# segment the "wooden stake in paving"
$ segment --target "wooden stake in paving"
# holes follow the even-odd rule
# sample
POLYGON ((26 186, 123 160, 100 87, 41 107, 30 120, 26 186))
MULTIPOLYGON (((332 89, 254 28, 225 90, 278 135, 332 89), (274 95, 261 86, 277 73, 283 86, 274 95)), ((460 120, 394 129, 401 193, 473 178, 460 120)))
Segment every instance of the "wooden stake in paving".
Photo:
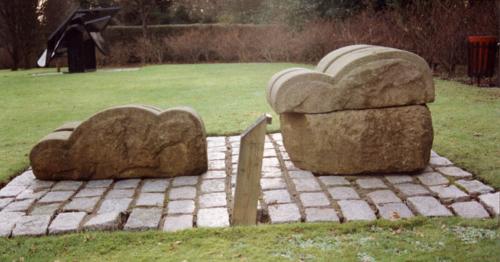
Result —
POLYGON ((267 114, 262 116, 242 134, 241 138, 238 165, 238 170, 235 193, 232 220, 232 225, 255 225, 257 222, 257 207, 260 188, 260 183, 266 128, 267 124, 271 124, 273 118, 267 114))

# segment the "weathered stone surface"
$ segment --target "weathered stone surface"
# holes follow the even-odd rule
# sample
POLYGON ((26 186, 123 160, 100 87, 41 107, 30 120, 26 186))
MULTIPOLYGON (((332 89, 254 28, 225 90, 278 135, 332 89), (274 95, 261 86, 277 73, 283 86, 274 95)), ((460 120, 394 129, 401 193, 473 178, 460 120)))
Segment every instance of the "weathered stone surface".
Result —
POLYGON ((130 205, 133 200, 134 199, 128 198, 122 198, 118 199, 105 199, 101 204, 99 209, 97 213, 100 214, 104 213, 121 212, 126 212, 130 206, 130 205))
POLYGON ((39 205, 35 205, 32 210, 30 214, 33 215, 48 215, 53 216, 56 212, 61 206, 61 203, 53 203, 55 204, 39 205))
POLYGON ((1 210, 15 199, 12 197, 10 198, 1 198, 0 201, 0 210, 1 210))
POLYGON ((84 197, 101 197, 104 193, 106 190, 106 188, 85 188, 81 190, 73 197, 77 198, 84 197))
POLYGON ((158 228, 162 214, 162 208, 136 208, 132 210, 132 211, 124 227, 125 230, 143 230, 154 229, 158 228))
POLYGON ((327 186, 339 186, 350 185, 349 181, 344 178, 346 177, 338 176, 320 176, 319 179, 321 182, 327 186))
POLYGON ((26 188, 26 186, 20 186, 8 185, 0 189, 0 198, 11 197, 15 197, 25 190, 26 188))
POLYGON ((63 207, 63 211, 74 211, 81 212, 92 213, 96 207, 98 202, 100 199, 100 197, 90 197, 88 198, 75 198, 73 199, 67 204, 63 207))
POLYGON ((53 192, 48 192, 45 196, 41 198, 38 202, 39 203, 44 204, 42 203, 47 203, 64 202, 68 200, 74 193, 75 192, 69 191, 57 191, 53 192))
POLYGON ((365 220, 375 220, 376 218, 375 214, 366 202, 362 200, 342 200, 338 202, 341 209, 341 211, 346 221, 365 220))
POLYGON ((227 205, 226 194, 225 192, 221 192, 219 193, 214 193, 202 194, 199 198, 199 207, 201 208, 220 207, 224 207, 227 205))
POLYGON ((83 182, 79 181, 59 181, 61 182, 57 182, 52 188, 52 191, 76 191, 82 186, 83 182))
POLYGON ((444 185, 441 185, 437 186, 432 186, 428 188, 437 195, 441 201, 445 203, 449 203, 453 201, 461 201, 468 200, 470 197, 462 191, 455 186, 453 185, 448 186, 444 185))
POLYGON ((191 228, 193 227, 193 216, 191 215, 181 215, 179 216, 167 216, 164 223, 163 230, 163 231, 172 232, 178 231, 191 228))
POLYGON ((428 186, 443 185, 450 183, 448 182, 450 181, 440 174, 436 172, 427 172, 429 173, 424 173, 420 175, 417 176, 418 180, 423 184, 428 186))
POLYGON ((265 149, 263 153, 263 157, 275 157, 277 156, 276 151, 274 148, 269 148, 271 149, 265 149))
POLYGON ((12 230, 17 222, 22 218, 25 214, 21 212, 0 212, 0 237, 9 237, 11 234, 12 230))
POLYGON ((395 187, 400 193, 406 197, 415 196, 429 195, 430 193, 431 192, 422 186, 417 184, 407 183, 403 183, 405 184, 399 184, 395 185, 395 187))
POLYGON ((468 202, 461 202, 455 203, 451 205, 452 210, 458 215, 465 218, 489 218, 489 216, 488 212, 484 209, 482 205, 475 201, 470 201, 468 202))
POLYGON ((51 181, 45 181, 36 179, 32 184, 31 184, 29 188, 34 191, 36 192, 42 190, 46 190, 52 187, 55 183, 56 182, 51 181))
POLYGON ((373 202, 371 203, 377 204, 394 203, 401 202, 401 199, 396 196, 392 191, 388 190, 379 190, 377 191, 371 192, 367 194, 368 198, 373 202))
POLYGON ((464 188, 469 194, 473 194, 474 195, 488 193, 493 192, 493 188, 487 185, 486 185, 481 182, 477 180, 459 180, 455 182, 457 184, 464 188))
POLYGON ((290 195, 287 190, 270 190, 266 191, 263 191, 263 198, 266 204, 269 205, 277 204, 288 203, 292 202, 290 195))
POLYGON ((184 199, 194 199, 196 196, 196 189, 195 187, 188 186, 184 187, 172 188, 169 193, 169 199, 173 200, 184 199))
MULTIPOLYGON (((45 195, 48 191, 48 189, 37 191, 32 190, 34 189, 28 188, 18 195, 16 196, 16 200, 31 199, 39 199, 45 195)), ((0 203, 0 207, 1 209, 1 205, 0 203)), ((0 201, 1 203, 1 198, 0 201)))
POLYGON ((208 159, 209 161, 214 160, 224 160, 225 158, 225 154, 224 152, 210 151, 208 153, 208 159))
POLYGON ((50 225, 48 229, 50 234, 59 234, 63 233, 76 232, 80 229, 80 225, 87 213, 83 212, 71 212, 69 213, 61 213, 57 215, 50 225))
POLYGON ((109 179, 101 179, 99 180, 92 180, 87 183, 85 187, 88 188, 108 188, 113 182, 113 180, 109 179))
POLYGON ((45 215, 32 215, 30 216, 24 216, 20 218, 16 224, 14 229, 12 233, 13 236, 38 236, 47 234, 47 229, 49 225, 51 216, 45 215))
POLYGON ((299 170, 293 170, 288 172, 291 178, 296 179, 314 179, 314 174, 313 176, 312 172, 303 170, 297 171, 299 170))
POLYGON ((198 176, 185 176, 183 177, 177 177, 173 179, 172 186, 176 187, 185 186, 195 186, 198 182, 198 176))
POLYGON ((435 167, 444 166, 449 166, 454 164, 451 161, 444 157, 439 157, 439 156, 437 157, 431 157, 429 163, 430 165, 435 167))
POLYGON ((35 181, 35 177, 32 171, 33 170, 28 170, 19 175, 12 179, 9 183, 10 186, 21 186, 28 187, 32 185, 35 181))
POLYGON ((226 166, 224 160, 212 160, 208 162, 208 170, 224 170, 226 166))
POLYGON ((283 178, 262 178, 260 182, 262 190, 282 189, 284 189, 286 188, 286 184, 283 178))
POLYGON ((225 180, 223 179, 212 179, 208 180, 203 180, 201 184, 201 191, 205 193, 218 192, 223 192, 225 189, 225 180))
POLYGON ((207 148, 206 137, 203 123, 194 110, 187 108, 174 108, 164 111, 148 106, 140 106, 132 105, 111 108, 96 114, 69 131, 55 131, 44 138, 31 150, 30 159, 34 173, 38 179, 53 180, 68 179, 72 180, 79 179, 83 180, 96 179, 145 177, 169 177, 187 175, 199 175, 207 170, 207 148))
POLYGON ((387 188, 387 187, 380 178, 361 178, 356 180, 356 185, 357 183, 359 187, 365 189, 380 189, 387 188))
POLYGON ((334 221, 338 222, 339 220, 338 216, 333 208, 307 208, 306 207, 305 212, 306 217, 305 218, 306 222, 315 222, 330 221, 334 221))
POLYGON ((298 171, 303 170, 298 167, 290 160, 291 161, 284 161, 286 169, 289 171, 298 171))
POLYGON ((115 189, 136 189, 138 186, 140 182, 140 179, 125 179, 117 181, 116 181, 113 187, 115 189))
POLYGON ((212 170, 208 171, 201 176, 203 180, 204 179, 209 179, 224 178, 226 177, 226 173, 225 170, 212 170))
POLYGON ((279 223, 283 223, 296 222, 300 221, 301 217, 299 210, 296 204, 290 203, 292 204, 284 204, 270 205, 268 208, 270 219, 273 224, 279 223))
POLYGON ((141 192, 165 192, 169 185, 170 181, 169 179, 145 179, 143 183, 143 185, 141 189, 141 192))
MULTIPOLYGON (((267 93, 268 102, 277 113, 321 113, 349 109, 379 108, 415 104, 423 104, 434 101, 434 88, 431 71, 424 59, 412 53, 391 48, 371 46, 367 48, 346 54, 328 63, 320 62, 322 64, 330 64, 327 68, 319 67, 320 72, 307 69, 299 69, 295 68, 282 71, 273 76, 268 86, 267 93)), ((328 54, 324 59, 330 60, 328 54)))
POLYGON ((409 183, 413 182, 413 180, 411 176, 407 175, 388 175, 384 177, 386 178, 386 180, 390 183, 394 185, 394 184, 409 183))
POLYGON ((164 202, 165 196, 163 193, 141 193, 138 197, 137 201, 136 202, 136 206, 155 206, 162 207, 164 202))
POLYGON ((490 211, 493 215, 498 216, 500 215, 500 192, 495 192, 497 193, 493 193, 481 195, 479 197, 480 202, 490 211))
POLYGON ((325 193, 321 192, 315 192, 313 193, 300 193, 299 197, 304 207, 312 207, 327 206, 331 205, 325 193))
POLYGON ((279 169, 280 164, 278 159, 276 158, 264 158, 262 162, 262 166, 265 167, 278 167, 279 169))
POLYGON ((279 170, 270 170, 262 171, 261 177, 266 178, 274 178, 283 177, 283 173, 282 171, 278 169, 279 170))
POLYGON ((414 196, 416 197, 411 197, 407 199, 409 206, 415 210, 421 215, 429 217, 448 216, 452 216, 452 213, 444 206, 437 200, 433 197, 427 196, 414 196))
POLYGON ((24 212, 28 210, 32 205, 35 201, 35 199, 26 199, 24 200, 14 201, 7 205, 2 211, 7 212, 24 212))
POLYGON ((309 170, 315 173, 340 174, 379 173, 409 172, 424 169, 429 161, 433 137, 433 133, 430 113, 426 106, 417 105, 392 108, 344 111, 321 114, 281 114, 280 117, 285 146, 294 164, 301 169, 309 170), (413 132, 405 132, 401 130, 411 129, 413 132))
POLYGON ((438 167, 437 170, 447 176, 458 178, 463 178, 472 177, 472 174, 461 169, 457 167, 453 167, 453 166, 451 167, 438 167))
POLYGON ((360 198, 358 194, 353 188, 349 187, 332 187, 334 188, 329 188, 328 191, 334 200, 341 200, 354 199, 358 199, 360 198))
POLYGON ((90 231, 93 230, 118 230, 122 222, 122 216, 120 212, 111 212, 109 213, 103 213, 92 216, 84 225, 82 229, 90 231))
POLYGON ((127 198, 131 198, 133 197, 135 193, 135 189, 111 189, 106 195, 106 199, 118 199, 127 198))
POLYGON ((170 214, 190 214, 194 212, 195 208, 195 204, 193 200, 178 200, 174 201, 170 201, 167 206, 167 213, 170 214))
POLYGON ((198 210, 197 219, 197 226, 200 227, 222 227, 229 226, 229 216, 226 208, 204 208, 198 210))
POLYGON ((413 213, 405 204, 401 203, 383 203, 385 204, 380 204, 376 205, 379 212, 379 214, 382 218, 392 220, 396 220, 400 218, 406 218, 413 217, 413 213))
POLYGON ((292 179, 293 182, 297 191, 302 192, 321 191, 321 188, 319 184, 316 180, 315 178, 302 178, 298 179, 292 179))

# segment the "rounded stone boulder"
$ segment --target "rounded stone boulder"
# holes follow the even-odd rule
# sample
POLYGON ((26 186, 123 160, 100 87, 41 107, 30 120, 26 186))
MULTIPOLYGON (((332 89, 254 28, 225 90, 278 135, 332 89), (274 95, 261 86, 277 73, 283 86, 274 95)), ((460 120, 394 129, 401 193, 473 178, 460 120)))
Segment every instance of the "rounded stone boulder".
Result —
POLYGON ((322 113, 352 109, 368 109, 421 104, 433 102, 435 97, 432 73, 425 60, 413 53, 393 48, 364 45, 355 45, 346 47, 333 51, 322 59, 315 70, 295 68, 285 70, 274 75, 268 85, 267 92, 267 100, 276 113, 322 113))
POLYGON ((344 175, 355 174, 410 172, 424 169, 429 161, 433 138, 433 132, 430 112, 426 106, 415 105, 380 109, 350 110, 321 114, 309 114, 285 113, 280 115, 281 127, 285 147, 293 163, 299 168, 321 174, 340 174, 344 175))
POLYGON ((205 128, 201 119, 193 109, 185 107, 181 108, 174 108, 163 111, 155 107, 134 105, 111 108, 98 113, 81 123, 75 122, 64 125, 45 137, 31 150, 30 159, 34 174, 38 179, 47 180, 72 180, 113 179, 155 177, 167 177, 199 175, 207 171, 207 148, 205 128))

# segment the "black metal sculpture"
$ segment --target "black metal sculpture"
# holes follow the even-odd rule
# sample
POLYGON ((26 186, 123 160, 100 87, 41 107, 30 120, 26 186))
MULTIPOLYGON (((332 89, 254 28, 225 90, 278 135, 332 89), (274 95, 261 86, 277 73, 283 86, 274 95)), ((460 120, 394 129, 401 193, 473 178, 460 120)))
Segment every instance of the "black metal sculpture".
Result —
POLYGON ((82 9, 75 10, 50 36, 47 43, 47 48, 42 54, 38 60, 37 64, 41 67, 45 67, 49 65, 50 61, 54 58, 61 56, 67 52, 69 72, 71 73, 92 71, 96 71, 96 61, 95 46, 105 55, 109 54, 109 48, 103 38, 101 32, 104 31, 112 18, 121 8, 116 7, 110 8, 82 9))

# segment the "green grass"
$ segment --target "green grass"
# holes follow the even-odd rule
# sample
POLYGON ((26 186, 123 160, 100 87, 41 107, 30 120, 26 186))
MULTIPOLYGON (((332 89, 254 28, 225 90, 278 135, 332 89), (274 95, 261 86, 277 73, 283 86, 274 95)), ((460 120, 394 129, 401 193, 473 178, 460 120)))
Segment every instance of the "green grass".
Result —
POLYGON ((379 221, 371 223, 347 223, 301 224, 215 229, 197 229, 173 233, 149 232, 84 233, 36 238, 26 238, 0 239, 0 261, 7 261, 215 261, 312 261, 492 261, 497 261, 500 256, 500 230, 496 220, 478 221, 454 218, 434 219, 415 218, 411 220, 397 222, 379 221))
POLYGON ((480 88, 449 81, 436 80, 437 100, 429 106, 432 114, 435 138, 433 146, 434 150, 448 158, 457 165, 479 176, 481 180, 489 183, 498 189, 500 185, 500 88, 480 88))
MULTIPOLYGON (((134 72, 118 72, 102 71, 84 74, 41 76, 31 75, 48 70, 36 70, 13 72, 0 70, 0 183, 28 166, 28 151, 41 138, 66 121, 85 119, 96 112, 111 106, 135 103, 153 105, 164 108, 182 105, 188 105, 197 110, 204 120, 208 134, 212 135, 235 134, 241 132, 261 114, 265 112, 272 112, 265 99, 265 89, 267 82, 274 73, 286 68, 305 65, 283 64, 199 64, 195 65, 167 65, 146 67, 134 72)), ((440 153, 500 189, 500 89, 481 89, 448 81, 436 80, 437 94, 437 101, 431 105, 435 130, 434 148, 440 153)), ((279 130, 278 120, 273 113, 275 118, 269 131, 279 130)))

